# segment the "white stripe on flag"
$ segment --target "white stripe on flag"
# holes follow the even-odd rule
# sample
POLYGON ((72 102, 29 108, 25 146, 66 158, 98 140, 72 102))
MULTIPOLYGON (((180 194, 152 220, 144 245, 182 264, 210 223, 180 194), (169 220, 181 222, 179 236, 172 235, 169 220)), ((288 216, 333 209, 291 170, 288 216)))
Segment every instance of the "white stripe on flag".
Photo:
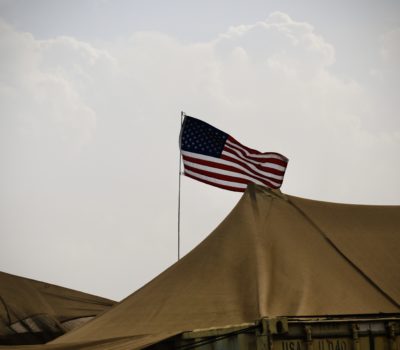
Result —
POLYGON ((231 141, 229 139, 225 142, 231 146, 237 147, 238 148, 244 152, 247 156, 249 156, 257 158, 270 158, 282 160, 286 161, 285 157, 281 156, 277 154, 269 153, 263 153, 255 154, 251 153, 239 144, 231 141))
MULTIPOLYGON (((256 178, 252 176, 249 176, 236 172, 229 171, 225 170, 196 163, 184 160, 184 165, 190 166, 197 169, 214 173, 222 175, 230 176, 247 180, 251 181, 257 184, 262 186, 266 186, 266 184, 260 181, 256 178)), ((271 184, 278 187, 280 184, 270 180, 265 180, 271 184)))
MULTIPOLYGON (((246 164, 253 170, 249 170, 235 162, 230 161, 223 159, 204 155, 190 152, 186 151, 181 151, 182 155, 206 161, 218 163, 225 165, 234 167, 245 172, 251 176, 255 175, 261 177, 265 177, 272 178, 278 180, 282 180, 283 176, 276 175, 271 173, 264 172, 258 169, 252 164, 246 164)), ((229 153, 224 154, 245 163, 247 162, 229 153)), ((265 179, 269 181, 271 179, 265 179)))
MULTIPOLYGON (((241 160, 252 164, 267 167, 265 166, 281 171, 285 171, 285 167, 282 166, 274 163, 268 162, 263 162, 250 159, 243 155, 238 150, 226 145, 225 148, 230 150, 234 152, 236 156, 236 159, 241 159, 241 160)), ((224 148, 224 150, 222 154, 234 157, 231 152, 226 152, 224 148)))
POLYGON ((247 184, 245 184, 234 182, 227 181, 210 177, 200 174, 185 169, 185 173, 194 177, 198 178, 202 180, 209 181, 209 182, 224 186, 234 187, 240 189, 245 189, 247 188, 247 184))

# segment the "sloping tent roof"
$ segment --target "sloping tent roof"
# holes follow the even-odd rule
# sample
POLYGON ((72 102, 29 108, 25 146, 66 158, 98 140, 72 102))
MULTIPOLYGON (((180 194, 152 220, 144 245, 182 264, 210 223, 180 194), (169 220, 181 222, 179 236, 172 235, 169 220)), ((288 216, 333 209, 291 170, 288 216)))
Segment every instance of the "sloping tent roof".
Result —
POLYGON ((74 290, 6 273, 0 271, 0 344, 44 343, 84 323, 108 309, 116 303, 114 301, 74 290))
POLYGON ((400 206, 370 206, 337 204, 310 200, 284 195, 279 192, 250 186, 232 212, 205 240, 182 259, 102 316, 46 345, 47 349, 140 349, 179 333, 201 328, 216 327, 255 321, 264 317, 391 313, 400 313, 400 206))

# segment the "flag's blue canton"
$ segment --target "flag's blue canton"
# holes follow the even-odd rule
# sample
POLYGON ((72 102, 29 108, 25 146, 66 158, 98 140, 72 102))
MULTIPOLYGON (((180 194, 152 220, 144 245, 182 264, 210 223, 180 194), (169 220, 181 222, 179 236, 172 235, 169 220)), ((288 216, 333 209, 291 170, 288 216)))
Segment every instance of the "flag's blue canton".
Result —
POLYGON ((214 157, 220 157, 226 141, 229 135, 218 129, 202 121, 192 117, 186 116, 183 124, 181 138, 181 149, 185 151, 202 154, 214 157))

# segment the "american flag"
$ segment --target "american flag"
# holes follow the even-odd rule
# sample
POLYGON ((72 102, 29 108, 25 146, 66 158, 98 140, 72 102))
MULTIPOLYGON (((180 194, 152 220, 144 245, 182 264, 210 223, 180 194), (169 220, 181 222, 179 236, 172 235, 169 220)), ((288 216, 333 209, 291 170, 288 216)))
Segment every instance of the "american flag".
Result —
POLYGON ((180 135, 180 145, 184 168, 184 174, 189 177, 214 186, 233 191, 244 192, 248 184, 253 183, 275 189, 279 188, 282 184, 288 161, 287 158, 280 154, 271 152, 263 153, 245 146, 226 133, 198 119, 189 116, 185 116, 180 135))

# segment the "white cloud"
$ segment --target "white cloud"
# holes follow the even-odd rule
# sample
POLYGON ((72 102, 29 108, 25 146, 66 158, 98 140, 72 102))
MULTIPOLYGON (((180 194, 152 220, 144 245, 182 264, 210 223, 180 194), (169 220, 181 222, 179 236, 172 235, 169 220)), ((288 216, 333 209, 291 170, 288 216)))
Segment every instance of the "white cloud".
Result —
POLYGON ((396 134, 400 129, 400 120, 398 113, 400 106, 400 101, 398 97, 398 92, 400 89, 400 71, 398 63, 400 59, 400 27, 395 27, 383 34, 380 38, 380 46, 377 53, 381 59, 379 63, 370 70, 371 79, 372 79, 369 89, 374 103, 372 111, 368 121, 369 129, 374 133, 396 134))
POLYGON ((78 71, 88 71, 81 61, 89 62, 92 66, 97 58, 95 49, 90 52, 87 44, 81 44, 87 52, 80 47, 80 51, 88 54, 80 61, 70 56, 67 51, 75 50, 76 42, 69 38, 69 47, 63 53, 58 47, 65 39, 42 42, 34 39, 29 33, 19 33, 3 22, 0 22, 0 46, 1 56, 0 68, 1 72, 0 89, 0 97, 2 132, 2 140, 6 139, 10 142, 9 146, 17 141, 10 139, 11 135, 19 139, 26 147, 31 143, 43 149, 49 149, 58 145, 67 152, 71 150, 77 150, 89 141, 95 127, 95 112, 81 97, 77 88, 78 82, 68 70, 68 66, 58 59, 51 61, 54 51, 62 54, 65 63, 69 62, 78 71), (49 47, 53 45, 53 50, 49 47))
POLYGON ((395 64, 397 67, 400 60, 400 28, 395 28, 385 33, 382 37, 382 47, 380 52, 382 57, 386 63, 395 64))
POLYGON ((293 21, 288 15, 280 12, 274 12, 263 22, 259 22, 253 25, 242 25, 230 28, 227 33, 221 35, 219 42, 219 46, 236 46, 240 40, 246 51, 253 53, 253 59, 266 61, 279 64, 280 66, 301 65, 301 70, 307 69, 307 73, 311 73, 316 72, 321 69, 334 63, 334 48, 315 32, 313 27, 307 23, 293 21))
MULTIPOLYGON (((365 119, 380 120, 379 106, 386 102, 385 96, 371 94, 370 89, 353 80, 339 78, 330 70, 335 61, 335 49, 310 24, 296 21, 278 11, 259 23, 232 27, 212 41, 200 43, 185 43, 159 32, 136 32, 131 37, 96 45, 68 37, 61 37, 40 41, 28 33, 20 33, 4 23, 0 24, 0 94, 2 150, 0 160, 8 169, 0 174, 2 196, 0 232, 8 235, 7 244, 0 248, 1 266, 18 266, 16 254, 34 254, 31 270, 50 269, 55 279, 71 273, 63 264, 73 250, 72 268, 76 278, 90 290, 98 282, 99 294, 122 297, 175 260, 176 198, 177 183, 179 114, 181 109, 223 129, 247 145, 261 150, 281 152, 291 158, 283 191, 313 198, 338 201, 395 203, 399 197, 398 181, 400 170, 396 162, 399 151, 399 129, 375 131, 365 128, 365 119), (48 266, 46 257, 41 254, 42 241, 50 242, 52 266, 48 266), (104 279, 88 280, 85 274, 90 274, 94 266, 104 273, 104 279), (122 279, 114 272, 123 270, 135 280, 122 279), (18 248, 21 241, 30 242, 24 249, 18 248)), ((218 224, 238 199, 238 194, 226 192, 184 179, 182 196, 183 252, 189 250, 218 224)))

